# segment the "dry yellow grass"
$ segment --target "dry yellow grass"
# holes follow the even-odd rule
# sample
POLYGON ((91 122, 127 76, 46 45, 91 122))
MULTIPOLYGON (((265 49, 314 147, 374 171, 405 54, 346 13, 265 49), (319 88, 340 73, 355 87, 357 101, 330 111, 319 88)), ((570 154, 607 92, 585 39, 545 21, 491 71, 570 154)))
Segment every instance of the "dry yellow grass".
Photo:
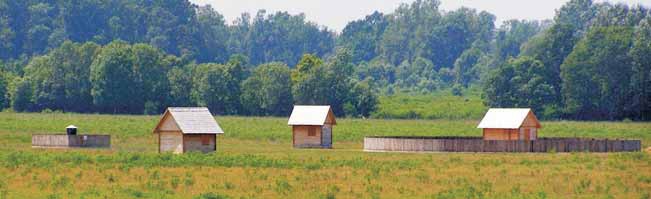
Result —
MULTIPOLYGON (((233 166, 159 166, 139 165, 141 160, 127 160, 107 163, 93 162, 74 163, 54 160, 52 166, 24 165, 1 167, 3 197, 12 198, 190 198, 209 192, 232 198, 350 198, 493 198, 592 198, 596 197, 631 198, 643 198, 648 196, 651 189, 651 156, 645 153, 603 154, 485 154, 463 153, 459 154, 441 153, 366 153, 355 148, 353 143, 340 144, 336 150, 295 150, 288 147, 288 142, 245 141, 221 138, 220 152, 213 156, 243 155, 250 154, 263 156, 269 161, 293 160, 284 166, 270 167, 257 165, 233 166), (360 160, 360 164, 342 164, 338 167, 336 162, 360 160)), ((76 153, 69 150, 49 150, 25 149, 24 153, 40 154, 44 156, 72 155, 91 158, 102 155, 107 157, 120 156, 120 152, 85 150, 76 153)), ((195 154, 195 156, 212 156, 195 154)), ((7 161, 6 153, 3 157, 7 161)))
MULTIPOLYGON (((26 115, 9 116, 0 114, 0 124, 16 124, 12 127, 0 126, 0 198, 240 198, 647 198, 651 197, 651 153, 613 153, 609 154, 579 153, 508 154, 504 153, 369 153, 361 151, 362 143, 353 137, 336 141, 333 150, 292 150, 290 140, 278 136, 288 127, 276 124, 282 118, 261 118, 250 128, 261 129, 259 138, 248 138, 254 133, 243 127, 234 128, 237 122, 248 118, 226 118, 224 127, 231 135, 218 137, 218 152, 213 154, 195 154, 173 155, 155 153, 155 140, 148 128, 129 124, 147 123, 155 117, 75 115, 56 116, 26 115), (30 132, 37 132, 70 121, 83 121, 96 124, 99 129, 88 129, 91 133, 113 128, 122 130, 113 134, 113 150, 89 150, 31 149, 29 141, 30 132), (27 117, 40 122, 34 126, 16 123, 30 121, 27 117)), ((402 122, 414 125, 411 129, 445 129, 458 124, 471 124, 471 121, 450 122, 361 120, 340 119, 339 133, 354 131, 370 132, 376 129, 381 132, 402 122)), ((648 146, 648 123, 600 123, 556 122, 546 129, 551 135, 553 129, 606 129, 616 135, 620 132, 634 132, 644 138, 644 145, 648 146)))

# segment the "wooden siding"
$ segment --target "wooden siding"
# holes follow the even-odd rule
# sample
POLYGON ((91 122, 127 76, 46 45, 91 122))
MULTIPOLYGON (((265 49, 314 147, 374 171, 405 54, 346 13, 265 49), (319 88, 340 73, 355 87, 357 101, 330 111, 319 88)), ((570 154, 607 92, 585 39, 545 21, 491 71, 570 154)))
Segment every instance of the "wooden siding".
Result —
POLYGON ((174 120, 174 119, 170 114, 166 114, 162 120, 160 126, 159 125, 158 131, 180 131, 180 129, 174 120))
POLYGON ((321 144, 322 148, 332 148, 332 135, 333 137, 332 130, 332 125, 328 124, 327 124, 322 127, 321 144))
POLYGON ((183 136, 180 131, 173 132, 169 131, 170 132, 161 132, 157 135, 159 135, 159 152, 171 152, 175 154, 179 154, 184 152, 183 149, 183 136))
POLYGON ((333 112, 330 110, 328 113, 328 114, 324 123, 327 124, 332 125, 336 124, 336 122, 333 112))
POLYGON ((534 127, 525 127, 518 129, 483 129, 483 139, 486 140, 533 140, 537 139, 537 129, 534 127), (535 133, 531 134, 533 130, 535 133))
POLYGON ((641 150, 641 140, 620 140, 598 139, 562 138, 544 138, 530 141, 518 140, 484 140, 479 137, 365 137, 364 142, 364 151, 401 151, 424 152, 553 152, 632 152, 641 150))
POLYGON ((521 127, 531 127, 540 128, 540 126, 539 122, 534 114, 530 111, 525 119, 522 124, 521 127))
POLYGON ((519 138, 519 129, 483 129, 484 135, 484 140, 518 140, 519 138))
POLYGON ((183 148, 185 152, 194 152, 192 151, 207 153, 216 151, 216 135, 212 134, 187 134, 183 135, 183 148), (208 139, 208 143, 204 145, 204 143, 206 143, 204 139, 208 139))
POLYGON ((32 135, 32 147, 38 147, 49 148, 47 147, 56 148, 78 148, 76 147, 85 148, 109 148, 111 147, 109 135, 32 135))
POLYGON ((321 130, 322 132, 321 126, 293 126, 293 129, 294 147, 320 147, 321 145, 321 130), (308 136, 308 130, 310 128, 314 128, 316 132, 316 136, 308 136))

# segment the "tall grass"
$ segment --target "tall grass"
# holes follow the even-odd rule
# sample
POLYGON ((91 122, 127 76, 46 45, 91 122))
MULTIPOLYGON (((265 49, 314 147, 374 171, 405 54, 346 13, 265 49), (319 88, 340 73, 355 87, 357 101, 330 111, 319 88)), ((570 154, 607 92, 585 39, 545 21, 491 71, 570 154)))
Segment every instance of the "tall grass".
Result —
MULTIPOLYGON (((192 153, 177 155, 156 153, 156 140, 151 131, 158 120, 158 116, 119 116, 51 113, 47 114, 0 113, 0 198, 643 198, 651 195, 651 155, 647 152, 603 154, 577 153, 516 154, 498 153, 433 153, 427 154, 405 153, 366 153, 361 151, 361 139, 367 135, 456 135, 479 136, 480 132, 475 126, 479 120, 369 120, 339 118, 334 131, 334 150, 300 150, 291 148, 291 134, 285 118, 243 117, 216 117, 226 134, 217 139, 218 152, 208 154, 192 153), (79 125, 81 133, 111 134, 113 148, 108 150, 70 149, 31 149, 30 135, 34 133, 61 133, 68 124, 79 125)), ((618 138, 643 138, 643 145, 649 146, 651 139, 651 123, 543 121, 542 136, 618 138)))
POLYGON ((440 93, 421 95, 416 95, 400 94, 389 96, 383 96, 379 98, 378 109, 370 115, 374 118, 418 119, 480 119, 488 108, 483 105, 481 98, 476 94, 471 94, 464 96, 454 96, 447 93, 440 92, 440 93))

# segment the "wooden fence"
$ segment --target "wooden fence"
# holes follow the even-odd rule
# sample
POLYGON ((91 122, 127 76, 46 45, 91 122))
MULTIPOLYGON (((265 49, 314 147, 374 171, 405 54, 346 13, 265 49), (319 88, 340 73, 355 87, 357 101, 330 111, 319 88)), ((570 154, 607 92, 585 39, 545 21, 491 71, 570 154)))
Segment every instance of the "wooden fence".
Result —
POLYGON ((480 137, 364 137, 364 151, 393 151, 434 152, 616 152, 637 151, 641 151, 641 140, 625 140, 570 138, 542 138, 532 141, 528 141, 484 140, 480 137))
POLYGON ((75 147, 90 148, 110 148, 110 135, 32 135, 32 147, 41 147, 64 148, 71 148, 75 147))

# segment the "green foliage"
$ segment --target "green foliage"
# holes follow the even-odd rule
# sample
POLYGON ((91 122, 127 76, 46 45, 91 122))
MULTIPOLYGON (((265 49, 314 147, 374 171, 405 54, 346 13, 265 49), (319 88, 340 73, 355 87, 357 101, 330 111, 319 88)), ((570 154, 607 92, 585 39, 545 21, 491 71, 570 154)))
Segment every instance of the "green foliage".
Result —
POLYGON ((353 53, 353 62, 358 63, 362 61, 369 61, 377 56, 378 56, 378 47, 385 30, 389 23, 387 17, 383 14, 375 10, 371 15, 368 15, 363 19, 351 22, 346 25, 337 41, 338 46, 341 46, 350 49, 353 53))
POLYGON ((92 86, 91 93, 93 97, 93 102, 97 109, 102 112, 119 113, 142 113, 144 106, 144 98, 135 96, 141 96, 142 92, 142 82, 138 78, 141 74, 135 72, 134 57, 134 52, 130 45, 121 41, 117 41, 111 43, 102 49, 98 55, 98 59, 94 61, 90 68, 91 74, 91 82, 92 86))
POLYGON ((632 95, 629 103, 627 103, 632 115, 637 115, 640 119, 647 120, 651 119, 651 59, 649 56, 651 53, 651 17, 647 17, 636 29, 633 39, 633 45, 629 53, 632 60, 632 64, 631 89, 630 91, 632 95))
POLYGON ((79 44, 66 41, 58 48, 53 50, 45 56, 36 57, 32 59, 25 69, 25 78, 34 87, 33 95, 34 111, 39 111, 47 108, 59 110, 79 112, 88 112, 92 106, 92 97, 90 91, 91 84, 89 79, 90 71, 90 65, 97 55, 99 50, 99 46, 93 43, 79 44))
POLYGON ((14 110, 19 111, 31 111, 33 110, 32 93, 32 87, 30 83, 21 78, 16 78, 18 79, 14 80, 14 85, 15 83, 14 89, 11 93, 11 106, 14 110))
POLYGON ((189 106, 193 104, 191 97, 191 92, 192 86, 192 80, 191 73, 188 69, 179 67, 175 67, 170 70, 167 75, 170 87, 170 106, 189 106))
POLYGON ((242 83, 242 91, 241 100, 247 114, 256 115, 269 115, 284 116, 289 114, 293 99, 291 91, 291 75, 289 67, 287 65, 280 63, 269 63, 257 67, 251 76, 242 83))
POLYGON ((375 111, 377 107, 378 101, 377 96, 371 88, 368 79, 364 81, 358 82, 353 86, 351 93, 351 97, 350 101, 344 104, 344 110, 347 115, 352 116, 356 116, 369 117, 371 113, 375 111), (349 108, 346 110, 345 106, 348 104, 349 108))
POLYGON ((467 50, 455 61, 454 65, 454 69, 456 73, 456 77, 455 81, 456 83, 465 86, 463 87, 468 87, 470 83, 476 81, 479 77, 479 75, 474 67, 477 65, 480 59, 483 54, 478 48, 472 48, 467 50))
POLYGON ((313 53, 322 56, 334 49, 334 33, 305 20, 305 15, 291 15, 284 11, 267 15, 266 11, 260 11, 253 19, 247 14, 237 19, 237 24, 227 25, 223 16, 209 6, 197 6, 188 1, 152 2, 143 0, 131 1, 122 1, 118 0, 102 1, 91 0, 80 2, 70 0, 58 1, 12 1, 2 0, 0 4, 0 59, 16 59, 22 56, 31 56, 41 54, 57 47, 66 40, 104 44, 119 39, 132 43, 148 43, 168 53, 190 60, 196 60, 202 63, 209 62, 225 62, 231 54, 246 54, 254 65, 274 61, 282 61, 293 66, 304 53, 313 53))
POLYGON ((362 93, 353 93, 353 67, 351 61, 350 52, 346 50, 340 50, 325 63, 320 59, 313 55, 305 55, 301 60, 292 74, 292 78, 293 86, 292 91, 294 98, 295 104, 316 105, 330 105, 336 115, 345 115, 344 105, 347 103, 354 104, 356 107, 364 104, 369 101, 371 97, 363 97, 373 93, 360 91, 362 93), (357 94, 358 100, 367 102, 352 101, 352 94, 357 94))
POLYGON ((196 101, 199 106, 207 106, 214 114, 232 114, 237 113, 239 105, 239 86, 240 82, 238 82, 232 68, 226 65, 216 64, 199 64, 193 71, 193 77, 192 98, 196 101))
POLYGON ((503 23, 499 31, 497 32, 495 37, 496 47, 495 53, 500 60, 505 61, 510 57, 515 57, 520 54, 521 46, 528 41, 532 37, 543 29, 543 24, 537 21, 515 20, 508 20, 503 23))
MULTIPOLYGON (((545 118, 649 120, 651 113, 651 65, 647 54, 651 53, 649 30, 650 16, 648 7, 605 3, 595 3, 591 0, 571 0, 561 7, 552 21, 507 20, 501 27, 494 27, 495 16, 487 12, 466 8, 444 11, 439 0, 423 0, 402 4, 392 13, 373 12, 363 19, 350 22, 340 34, 306 20, 305 14, 293 15, 286 12, 243 14, 231 24, 227 24, 223 16, 210 6, 198 6, 188 1, 150 1, 90 0, 79 2, 67 0, 55 1, 16 1, 0 0, 0 70, 8 73, 0 85, 0 109, 13 104, 16 111, 44 111, 157 114, 169 106, 210 106, 216 114, 282 115, 288 113, 292 102, 300 104, 330 104, 337 115, 370 116, 375 108, 376 94, 387 95, 398 93, 425 95, 450 89, 458 96, 468 87, 484 86, 486 105, 503 107, 522 106, 532 107, 545 118), (291 81, 263 77, 254 67, 284 63, 291 69, 291 81)), ((407 110, 400 117, 420 117, 417 110, 407 110)))
POLYGON ((4 71, 3 73, 1 69, 0 68, 0 72, 3 74, 0 74, 0 111, 1 111, 6 107, 7 107, 9 101, 7 97, 8 95, 8 89, 7 91, 8 83, 7 78, 4 71))
POLYGON ((562 93, 564 98, 566 111, 572 118, 585 119, 609 119, 622 118, 626 113, 626 105, 629 100, 630 86, 630 80, 632 73, 631 61, 627 54, 632 43, 632 29, 627 27, 597 27, 591 29, 583 39, 576 45, 574 50, 566 59, 561 67, 561 77, 563 81, 562 93))
POLYGON ((144 100, 144 107, 147 113, 158 113, 163 112, 169 100, 168 93, 170 93, 169 83, 167 75, 168 72, 172 63, 167 63, 169 60, 164 59, 165 55, 162 51, 152 46, 144 44, 136 44, 131 47, 133 51, 133 70, 132 74, 134 79, 135 85, 132 86, 138 86, 140 90, 135 92, 141 95, 142 100, 144 100))
MULTIPOLYGON (((644 119, 648 118, 649 97, 645 88, 649 73, 645 63, 648 58, 641 54, 647 54, 649 39, 645 30, 649 19, 648 8, 638 6, 633 8, 623 4, 594 3, 589 0, 573 0, 564 5, 557 13, 552 26, 541 34, 533 37, 525 44, 521 46, 522 51, 516 60, 532 59, 541 62, 533 66, 535 74, 523 75, 519 72, 503 66, 498 68, 486 83, 486 101, 489 106, 526 106, 534 108, 548 118, 595 119, 617 120, 625 118, 644 119)), ((508 61, 505 65, 518 64, 513 61, 508 61)))
MULTIPOLYGON (((554 88, 550 82, 542 76, 550 71, 539 61, 527 56, 523 56, 516 59, 512 59, 497 69, 489 78, 484 89, 484 95, 486 104, 491 107, 523 107, 525 108, 532 107, 535 113, 544 113, 543 110, 547 107, 548 103, 553 102, 556 95, 554 88)), ((546 115, 540 115, 544 117, 549 117, 546 115)))

